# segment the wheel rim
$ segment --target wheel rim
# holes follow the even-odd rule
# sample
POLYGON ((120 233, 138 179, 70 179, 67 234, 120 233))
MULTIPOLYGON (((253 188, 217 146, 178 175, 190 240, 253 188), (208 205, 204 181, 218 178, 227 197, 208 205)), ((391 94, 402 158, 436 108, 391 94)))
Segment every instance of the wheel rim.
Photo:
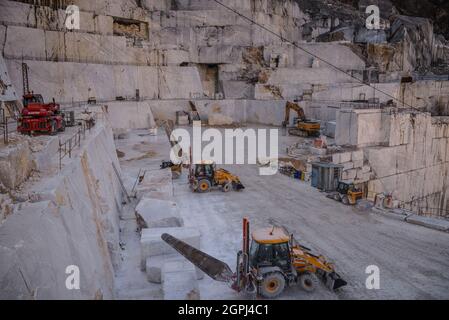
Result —
POLYGON ((202 191, 206 191, 208 188, 208 184, 205 182, 204 182, 200 184, 200 190, 202 191))
POLYGON ((312 283, 311 279, 305 279, 304 282, 304 286, 308 288, 314 287, 313 286, 313 281, 312 283))
POLYGON ((267 291, 272 293, 277 291, 279 286, 279 284, 277 280, 276 279, 272 279, 267 282, 266 287, 267 291))

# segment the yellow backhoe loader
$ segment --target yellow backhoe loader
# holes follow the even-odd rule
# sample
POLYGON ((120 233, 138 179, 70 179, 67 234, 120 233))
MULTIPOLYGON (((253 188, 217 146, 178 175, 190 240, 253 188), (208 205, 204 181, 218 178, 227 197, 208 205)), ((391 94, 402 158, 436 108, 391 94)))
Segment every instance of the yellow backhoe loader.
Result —
POLYGON ((291 102, 287 101, 285 108, 285 118, 282 126, 286 129, 290 122, 290 111, 292 110, 297 113, 297 121, 294 128, 290 128, 288 131, 290 135, 305 137, 315 136, 315 137, 320 135, 320 131, 321 127, 319 122, 307 120, 303 109, 296 103, 291 102))
POLYGON ((338 183, 337 190, 334 192, 328 194, 327 197, 335 200, 349 206, 352 205, 356 205, 359 200, 363 199, 364 195, 362 191, 356 187, 353 183, 347 183, 340 181, 338 183))
POLYGON ((194 192, 204 193, 209 191, 215 187, 220 187, 223 192, 228 192, 231 190, 239 191, 245 188, 238 177, 232 174, 226 170, 221 168, 217 169, 216 164, 212 161, 202 161, 201 163, 195 164, 191 166, 189 177, 189 181, 191 188, 194 192))
POLYGON ((230 287, 238 292, 256 293, 263 297, 270 299, 279 297, 287 286, 300 285, 305 291, 310 292, 315 290, 319 279, 323 280, 326 286, 332 290, 336 290, 348 284, 336 272, 334 266, 326 260, 323 256, 312 253, 311 249, 299 244, 286 228, 281 226, 273 226, 257 230, 252 233, 250 242, 250 236, 249 221, 244 217, 243 222, 243 248, 237 254, 237 264, 235 272, 225 263, 203 252, 168 234, 163 234, 161 238, 201 270, 214 280, 228 283, 230 287))

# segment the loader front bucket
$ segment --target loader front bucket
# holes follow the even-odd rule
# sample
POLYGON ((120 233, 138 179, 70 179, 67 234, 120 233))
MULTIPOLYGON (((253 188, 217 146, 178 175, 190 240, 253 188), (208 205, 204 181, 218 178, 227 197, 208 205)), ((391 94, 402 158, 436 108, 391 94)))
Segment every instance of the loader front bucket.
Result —
POLYGON ((342 287, 347 285, 347 282, 340 277, 340 275, 335 272, 333 272, 325 275, 325 282, 326 286, 332 290, 336 290, 342 287))
POLYGON ((233 186, 234 190, 239 191, 245 189, 245 188, 241 182, 233 182, 233 186))

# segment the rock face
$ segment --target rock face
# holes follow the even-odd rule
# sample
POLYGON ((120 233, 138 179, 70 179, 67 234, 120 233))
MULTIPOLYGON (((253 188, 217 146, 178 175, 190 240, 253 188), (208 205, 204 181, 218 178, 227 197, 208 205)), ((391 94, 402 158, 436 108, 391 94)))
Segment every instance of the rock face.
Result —
POLYGON ((0 152, 0 183, 10 189, 14 189, 27 179, 35 167, 35 163, 32 158, 29 144, 26 140, 21 143, 4 148, 0 152))
POLYGON ((449 27, 447 23, 449 16, 449 2, 442 0, 425 0, 421 1, 391 0, 391 1, 400 12, 405 15, 416 16, 427 18, 431 20, 434 24, 436 33, 441 34, 445 36, 445 38, 449 40, 449 27))
POLYGON ((208 120, 208 124, 214 126, 232 125, 233 123, 233 118, 229 116, 218 113, 213 113, 209 115, 208 120))
POLYGON ((61 174, 49 177, 48 183, 40 183, 32 200, 21 203, 11 215, 7 216, 0 228, 0 299, 93 299, 102 298, 109 299, 114 297, 114 267, 118 262, 119 233, 118 218, 122 200, 121 190, 112 166, 112 161, 118 165, 111 129, 99 122, 79 153, 63 170, 61 174), (80 290, 68 290, 65 285, 67 276, 66 269, 70 266, 78 266, 80 273, 80 290))
POLYGON ((336 141, 340 145, 350 146, 363 149, 362 157, 349 156, 346 160, 340 158, 348 153, 334 155, 333 163, 345 164, 343 177, 356 182, 368 182, 368 191, 374 195, 380 193, 393 194, 394 198, 402 202, 405 207, 420 213, 426 212, 427 214, 444 216, 449 205, 448 200, 448 167, 449 123, 432 121, 432 117, 428 114, 402 112, 398 113, 393 113, 380 110, 348 110, 337 113, 336 141), (370 166, 371 170, 365 169, 366 164, 370 166))
POLYGON ((449 49, 444 40, 434 36, 432 24, 427 19, 404 16, 389 0, 375 1, 381 9, 383 29, 371 31, 365 27, 367 1, 344 1, 344 6, 338 0, 283 1, 273 0, 262 2, 254 0, 225 2, 262 25, 270 25, 274 32, 291 41, 300 44, 300 48, 264 30, 256 24, 251 24, 216 3, 208 1, 168 1, 122 2, 115 0, 91 4, 86 1, 74 1, 80 8, 81 26, 79 32, 67 32, 64 23, 64 10, 44 6, 36 8, 16 1, 1 1, 0 34, 5 41, 0 41, 12 82, 20 93, 22 84, 20 64, 23 58, 29 66, 31 87, 43 94, 46 100, 53 98, 62 103, 82 102, 93 96, 100 101, 121 100, 116 105, 137 115, 139 120, 123 123, 120 107, 110 107, 117 120, 113 125, 121 129, 125 126, 137 127, 147 122, 146 107, 128 102, 135 99, 152 100, 150 108, 159 108, 163 101, 170 100, 170 114, 182 109, 187 99, 287 100, 302 99, 311 91, 318 91, 320 85, 355 82, 340 71, 345 71, 362 81, 385 82, 399 79, 408 73, 434 71, 443 72, 445 57, 449 56, 449 49))
MULTIPOLYGON (((16 92, 16 90, 11 80, 4 60, 2 55, 0 55, 0 102, 7 101, 13 101, 18 100, 18 96, 16 92)), ((6 28, 3 26, 1 27, 0 28, 0 35, 2 32, 2 28, 6 28)), ((0 41, 2 41, 1 37, 0 41)))
POLYGON ((410 16, 422 17, 430 20, 434 25, 436 34, 444 35, 449 40, 449 29, 447 22, 449 15, 449 5, 447 1, 443 0, 366 0, 338 0, 338 2, 357 8, 364 9, 369 5, 376 5, 379 7, 381 16, 387 18, 394 14, 400 14, 410 16))
POLYGON ((129 129, 140 129, 155 128, 156 125, 151 106, 147 101, 130 101, 122 102, 114 101, 107 104, 107 111, 108 119, 115 131, 120 132, 120 130, 125 131, 129 129))
POLYGON ((410 72, 415 70, 422 71, 426 71, 430 69, 434 58, 434 50, 428 48, 433 48, 435 42, 432 23, 429 20, 421 18, 402 16, 398 16, 393 22, 391 26, 391 35, 389 39, 389 43, 404 45, 408 47, 407 51, 404 50, 402 54, 402 62, 401 70, 410 72))
MULTIPOLYGON (((345 167, 345 177, 360 182, 369 193, 392 192, 414 211, 436 208, 434 215, 444 215, 448 210, 448 131, 445 116, 449 116, 448 46, 447 5, 440 0, 407 1, 397 0, 221 0, 227 5, 255 22, 251 23, 211 0, 74 0, 80 11, 80 30, 67 30, 65 22, 65 10, 70 1, 40 1, 38 6, 19 1, 0 0, 0 101, 17 101, 22 91, 21 62, 28 63, 30 88, 48 101, 53 98, 65 107, 85 104, 90 97, 107 106, 107 119, 117 132, 155 127, 156 120, 175 120, 177 111, 191 111, 189 101, 194 101, 201 117, 212 125, 227 125, 239 123, 282 125, 286 100, 298 100, 308 117, 329 123, 329 135, 334 135, 339 146, 349 146, 362 152, 335 156, 345 167), (367 30, 365 7, 376 3, 381 9, 382 29, 367 30)), ((112 162, 118 166, 111 128, 107 126, 97 132, 77 160, 39 190, 31 202, 20 207, 19 214, 1 214, 8 217, 0 228, 0 276, 1 298, 88 298, 113 296, 113 268, 117 261, 118 235, 118 218, 122 199, 112 162), (69 291, 59 285, 65 281, 65 267, 74 264, 83 270, 82 283, 88 284, 80 291, 69 291)), ((52 172, 45 165, 59 145, 55 139, 47 145, 51 152, 33 157, 33 146, 2 148, 0 152, 0 181, 4 187, 13 188, 25 183, 33 170, 52 172)), ((143 229, 141 267, 145 269, 149 258, 175 253, 160 240, 160 234, 181 221, 174 212, 168 214, 150 213, 144 204, 139 209, 143 227, 157 227, 149 234, 143 229)), ((171 174, 168 169, 145 178, 136 189, 137 196, 155 197, 169 201, 173 196, 171 174)), ((170 232, 198 247, 200 238, 197 230, 179 227, 170 232)), ((196 297, 193 279, 169 297, 196 297)), ((6 212, 10 207, 8 196, 1 194, 0 206, 6 212)))

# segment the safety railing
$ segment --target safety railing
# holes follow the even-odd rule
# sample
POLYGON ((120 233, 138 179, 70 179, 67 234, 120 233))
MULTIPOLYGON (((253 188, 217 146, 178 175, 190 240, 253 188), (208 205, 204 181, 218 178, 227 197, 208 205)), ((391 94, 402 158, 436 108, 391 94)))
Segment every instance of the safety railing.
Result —
MULTIPOLYGON (((436 195, 440 193, 435 193, 426 196, 414 199, 410 201, 399 201, 397 208, 406 210, 414 213, 420 216, 425 216, 435 218, 445 219, 449 219, 449 210, 442 208, 437 208, 425 206, 422 206, 421 202, 427 203, 427 199, 436 195)), ((393 204, 393 196, 390 194, 384 194, 384 206, 389 207, 386 203, 393 204)), ((376 203, 376 197, 382 193, 372 192, 374 191, 368 191, 368 199, 374 199, 374 203, 376 203)))
POLYGON ((97 115, 95 112, 91 120, 83 120, 80 126, 75 133, 63 142, 59 139, 59 151, 58 149, 59 157, 59 169, 62 170, 62 160, 66 157, 72 158, 73 152, 76 147, 81 148, 81 140, 84 140, 86 136, 86 131, 90 131, 94 126, 97 119, 97 115))
POLYGON ((9 134, 17 131, 17 121, 11 117, 7 116, 5 110, 2 108, 0 108, 0 130, 3 137, 4 143, 4 144, 8 144, 9 142, 9 134))
POLYGON ((381 105, 379 101, 378 100, 375 100, 371 101, 346 101, 340 102, 340 109, 348 108, 351 109, 380 109, 381 105))

